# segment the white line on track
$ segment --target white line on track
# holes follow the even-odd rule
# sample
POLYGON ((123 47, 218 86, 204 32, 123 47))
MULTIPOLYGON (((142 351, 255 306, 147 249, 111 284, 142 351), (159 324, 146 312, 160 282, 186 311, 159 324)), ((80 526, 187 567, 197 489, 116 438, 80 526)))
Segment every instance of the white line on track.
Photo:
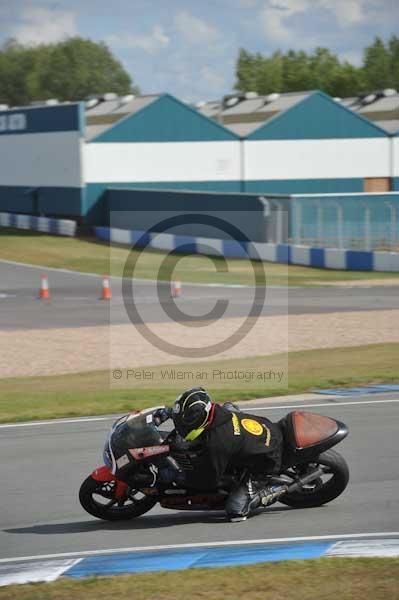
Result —
MULTIPOLYGON (((36 265, 14 261, 0 259, 0 266, 3 262, 5 264, 18 266, 52 272, 93 277, 102 279, 103 275, 94 273, 77 271, 63 268, 58 268, 41 265, 36 265)), ((254 285, 236 284, 210 283, 183 282, 185 286, 206 287, 215 288, 219 287, 224 288, 254 288, 254 285)), ((135 281, 152 284, 158 280, 134 277, 133 280, 135 281)), ((285 286, 268 286, 269 289, 273 288, 282 289, 289 289, 285 286)), ((115 280, 116 279, 120 280, 123 277, 112 275, 111 273, 110 278, 115 280)))
POLYGON ((285 409, 298 408, 332 407, 338 407, 356 405, 366 405, 375 404, 394 403, 399 402, 399 398, 395 399, 375 400, 364 400, 344 402, 334 402, 314 404, 302 404, 298 403, 295 405, 285 405, 266 407, 251 407, 245 408, 244 412, 248 411, 285 409))
POLYGON ((76 558, 90 556, 103 555, 113 553, 119 553, 166 550, 175 550, 193 548, 205 548, 229 546, 244 546, 260 544, 272 544, 302 542, 352 539, 375 538, 389 538, 399 536, 399 532, 375 532, 371 533, 338 534, 330 535, 283 538, 227 541, 191 543, 187 544, 165 545, 133 547, 104 549, 72 552, 45 555, 27 556, 0 559, 0 564, 24 561, 31 561, 49 559, 74 557, 76 558))
POLYGON ((80 423, 111 420, 113 418, 117 419, 117 416, 105 416, 103 417, 93 417, 69 419, 57 419, 46 421, 36 421, 19 423, 7 424, 1 424, 0 428, 7 428, 30 427, 50 425, 60 425, 65 424, 80 423))
POLYGON ((92 277, 101 278, 103 275, 93 273, 76 271, 63 268, 58 268, 41 265, 37 265, 15 261, 0 259, 0 265, 5 264, 35 269, 52 271, 53 272, 58 272, 76 275, 90 276, 92 277))
MULTIPOLYGON (((364 400, 344 402, 335 402, 312 404, 303 404, 299 403, 292 405, 283 405, 285 404, 263 407, 248 407, 242 406, 243 412, 256 411, 305 408, 326 407, 332 408, 357 405, 361 406, 364 405, 376 404, 395 403, 399 402, 399 398, 394 399, 372 400, 364 400)), ((107 415, 108 416, 74 418, 72 419, 58 419, 43 421, 37 421, 18 423, 0 424, 0 429, 24 427, 33 427, 51 425, 74 424, 89 422, 104 421, 108 421, 113 419, 117 419, 119 415, 107 415)))

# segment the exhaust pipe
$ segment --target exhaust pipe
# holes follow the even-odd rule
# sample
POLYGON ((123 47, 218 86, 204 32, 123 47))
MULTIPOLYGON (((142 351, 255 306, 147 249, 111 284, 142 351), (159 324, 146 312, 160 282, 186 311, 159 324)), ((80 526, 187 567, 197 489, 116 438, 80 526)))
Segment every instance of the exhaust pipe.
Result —
POLYGON ((306 485, 310 483, 319 477, 324 473, 323 469, 319 467, 311 473, 299 479, 295 482, 289 485, 285 484, 280 485, 278 484, 273 485, 270 490, 270 493, 265 496, 261 499, 261 504, 264 506, 268 506, 279 500, 279 498, 287 494, 297 491, 301 490, 302 486, 306 485))
POLYGON ((286 492, 289 493, 296 491, 300 491, 303 486, 313 481, 319 477, 324 473, 323 469, 319 467, 319 468, 308 474, 303 477, 299 478, 296 482, 286 487, 286 492))

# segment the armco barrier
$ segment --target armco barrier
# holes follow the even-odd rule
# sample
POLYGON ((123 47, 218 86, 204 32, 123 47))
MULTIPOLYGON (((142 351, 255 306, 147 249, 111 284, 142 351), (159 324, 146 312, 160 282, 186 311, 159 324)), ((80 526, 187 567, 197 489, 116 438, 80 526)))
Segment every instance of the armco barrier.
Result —
POLYGON ((76 221, 64 219, 59 219, 9 213, 0 213, 0 227, 7 227, 27 230, 31 230, 56 235, 68 236, 72 237, 75 236, 77 226, 76 221))
POLYGON ((183 236, 161 233, 152 233, 103 227, 95 227, 95 233, 98 238, 115 243, 129 245, 138 245, 160 250, 211 255, 213 254, 239 258, 245 256, 266 261, 315 267, 320 268, 366 271, 399 272, 399 252, 358 251, 341 249, 315 248, 305 246, 248 242, 239 242, 232 240, 225 240, 183 236))

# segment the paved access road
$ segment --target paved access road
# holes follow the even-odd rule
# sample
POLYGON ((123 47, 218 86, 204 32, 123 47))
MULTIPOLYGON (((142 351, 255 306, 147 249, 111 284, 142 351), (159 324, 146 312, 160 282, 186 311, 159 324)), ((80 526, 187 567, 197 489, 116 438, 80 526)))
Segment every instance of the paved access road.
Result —
MULTIPOLYGON (((399 531, 399 446, 397 442, 399 417, 399 398, 392 394, 328 399, 323 396, 307 405, 307 409, 341 419, 349 425, 351 435, 338 447, 349 463, 352 479, 345 493, 331 504, 319 508, 296 510, 278 504, 246 522, 238 524, 225 523, 222 513, 178 512, 155 508, 145 516, 123 523, 102 522, 86 514, 78 503, 77 494, 81 481, 93 468, 101 463, 101 449, 112 418, 104 417, 99 420, 79 420, 63 423, 10 427, 0 426, 0 446, 1 464, 0 557, 37 556, 58 553, 172 544, 356 533, 379 533, 399 531)), ((290 409, 286 402, 258 405, 250 410, 277 420, 290 409)))
MULTIPOLYGON (((0 261, 0 329, 56 328, 103 325, 111 322, 115 324, 128 322, 121 292, 121 279, 111 278, 112 299, 111 304, 100 300, 102 280, 99 276, 49 269, 0 261), (37 301, 41 273, 48 275, 51 295, 51 301, 37 301)), ((395 286, 375 286, 367 288, 361 287, 345 288, 331 287, 309 288, 267 288, 265 300, 255 300, 261 306, 261 315, 296 314, 367 310, 382 310, 399 308, 399 288, 395 286)), ((247 316, 254 299, 254 288, 184 284, 182 297, 176 302, 183 315, 180 320, 190 320, 208 314, 218 300, 228 300, 228 307, 223 317, 247 316)), ((163 322, 168 320, 159 300, 155 281, 134 280, 134 301, 144 322, 163 322)), ((168 295, 168 287, 165 291, 167 305, 171 306, 175 303, 168 295)))

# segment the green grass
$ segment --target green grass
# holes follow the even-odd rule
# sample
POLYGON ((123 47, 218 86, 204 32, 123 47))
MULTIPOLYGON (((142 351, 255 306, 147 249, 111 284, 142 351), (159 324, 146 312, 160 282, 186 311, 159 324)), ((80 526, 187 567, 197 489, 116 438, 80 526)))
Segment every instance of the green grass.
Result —
MULTIPOLYGON (((53 376, 0 379, 0 422, 8 422, 115 413, 121 413, 162 403, 169 404, 183 388, 201 384, 209 389, 216 401, 245 401, 253 398, 305 392, 317 388, 327 388, 337 386, 364 385, 370 383, 398 382, 399 344, 391 343, 348 348, 323 349, 288 353, 288 387, 271 382, 266 384, 244 382, 240 384, 222 383, 210 379, 199 382, 175 381, 156 386, 151 382, 128 388, 124 382, 111 388, 109 371, 101 371, 53 376)), ((287 366, 287 355, 274 355, 270 357, 260 357, 194 364, 172 365, 175 369, 211 371, 215 368, 229 370, 239 369, 254 370, 278 370, 287 366)), ((154 374, 159 375, 161 367, 153 367, 154 374)))
POLYGON ((17 585, 0 588, 0 600, 87 600, 186 600, 191 597, 200 600, 264 600, 268 598, 275 600, 382 600, 398 598, 399 558, 322 558, 317 560, 291 561, 224 568, 204 569, 192 569, 174 572, 147 573, 124 576, 89 578, 77 581, 65 578, 52 583, 17 585))
MULTIPOLYGON (((93 238, 83 239, 58 237, 32 232, 4 229, 0 229, 0 259, 9 260, 58 268, 65 268, 85 272, 102 274, 122 275, 124 266, 129 253, 127 248, 113 245, 110 253, 110 246, 93 238)), ((196 255, 173 255, 179 257, 173 277, 184 282, 254 284, 254 277, 250 262, 242 259, 231 259, 227 260, 228 270, 223 272, 223 260, 196 255)), ((399 280, 399 273, 358 272, 320 269, 290 265, 290 266, 273 263, 264 263, 268 285, 312 286, 339 281, 368 280, 382 280, 386 278, 395 278, 399 280)), ((135 270, 135 277, 141 278, 156 279, 161 264, 165 256, 164 252, 149 250, 142 253, 135 270)), ((168 265, 170 266, 173 259, 169 258, 168 265)), ((137 258, 137 250, 132 255, 137 258)), ((262 270, 262 262, 257 269, 262 270)))

